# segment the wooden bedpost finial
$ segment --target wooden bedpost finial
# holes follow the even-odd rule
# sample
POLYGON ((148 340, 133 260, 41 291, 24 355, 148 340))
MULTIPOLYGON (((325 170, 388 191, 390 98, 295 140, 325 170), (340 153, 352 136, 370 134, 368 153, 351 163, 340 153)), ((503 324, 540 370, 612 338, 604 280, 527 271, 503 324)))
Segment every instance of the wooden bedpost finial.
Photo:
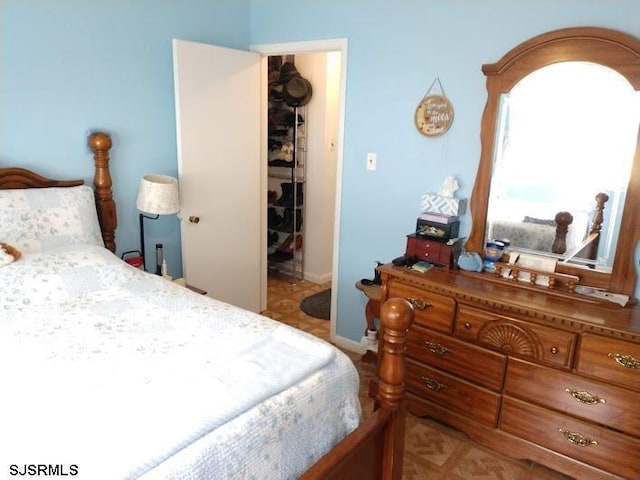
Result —
POLYGON ((383 334, 383 360, 379 365, 379 400, 381 404, 393 409, 398 408, 404 393, 404 354, 408 329, 413 320, 413 308, 411 304, 402 298, 391 298, 382 305, 380 314, 383 334))
POLYGON ((400 298, 391 298, 382 305, 380 313, 382 328, 382 348, 378 371, 379 377, 377 403, 379 407, 394 412, 393 418, 388 426, 385 434, 393 448, 385 449, 383 457, 383 474, 381 478, 390 479, 400 479, 402 474, 404 443, 405 420, 403 403, 405 386, 404 382, 405 374, 405 354, 408 330, 413 320, 414 314, 413 307, 407 300, 400 298))
POLYGON ((117 224, 116 209, 112 191, 112 181, 109 168, 109 151, 112 145, 111 137, 108 134, 100 132, 94 132, 89 135, 88 143, 94 154, 95 172, 94 177, 94 181, 97 211, 103 238, 106 247, 114 253, 116 248, 115 243, 115 231, 117 224))
POLYGON ((562 254, 566 252, 566 239, 568 231, 568 227, 573 221, 573 217, 571 213, 564 211, 557 213, 554 219, 556 224, 556 233, 555 238, 552 244, 551 250, 553 253, 562 254))
POLYGON ((381 309, 381 317, 385 317, 385 327, 396 331, 406 331, 409 327, 413 318, 413 307, 409 302, 401 298, 395 297, 384 303, 381 309))
POLYGON ((100 132, 94 132, 88 137, 88 142, 91 148, 94 153, 98 151, 109 151, 112 145, 111 137, 108 134, 100 132))
POLYGON ((595 212, 590 229, 590 233, 599 233, 601 230, 604 217, 603 216, 603 212, 605 207, 605 203, 609 200, 609 195, 603 192, 599 192, 595 197, 596 203, 595 212))

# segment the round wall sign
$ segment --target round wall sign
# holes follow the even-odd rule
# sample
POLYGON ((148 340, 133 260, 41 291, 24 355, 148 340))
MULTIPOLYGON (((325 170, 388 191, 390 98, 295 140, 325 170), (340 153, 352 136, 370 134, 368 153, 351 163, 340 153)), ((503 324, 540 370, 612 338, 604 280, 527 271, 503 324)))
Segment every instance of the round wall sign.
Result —
POLYGON ((423 135, 430 136, 436 136, 444 134, 450 127, 453 120, 453 107, 449 100, 443 95, 426 95, 416 108, 415 117, 415 123, 417 128, 423 135))

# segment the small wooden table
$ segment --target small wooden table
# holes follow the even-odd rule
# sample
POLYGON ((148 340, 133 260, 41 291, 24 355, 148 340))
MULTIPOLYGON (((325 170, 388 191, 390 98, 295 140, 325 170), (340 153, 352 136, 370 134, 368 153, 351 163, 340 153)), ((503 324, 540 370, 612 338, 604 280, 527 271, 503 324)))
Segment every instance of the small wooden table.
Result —
POLYGON ((380 312, 381 286, 377 284, 371 285, 364 285, 360 280, 356 284, 356 288, 364 293, 367 297, 368 301, 365 307, 365 316, 367 323, 367 330, 377 330, 375 323, 375 319, 380 317, 380 312))
MULTIPOLYGON (((377 284, 369 285, 364 285, 360 280, 356 284, 356 288, 364 293, 368 299, 365 309, 365 316, 367 324, 365 335, 367 334, 367 330, 377 330, 375 323, 375 319, 380 317, 381 297, 381 286, 377 284)), ((377 355, 374 351, 367 349, 362 359, 364 362, 377 363, 377 355)))

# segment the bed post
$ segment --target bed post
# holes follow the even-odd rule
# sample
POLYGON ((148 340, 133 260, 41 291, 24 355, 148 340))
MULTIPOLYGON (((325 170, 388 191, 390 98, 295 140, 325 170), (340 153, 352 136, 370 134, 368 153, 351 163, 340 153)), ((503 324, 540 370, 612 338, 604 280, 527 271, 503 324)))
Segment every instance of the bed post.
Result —
POLYGON ((413 320, 413 307, 403 298, 391 298, 382 305, 380 314, 382 335, 379 342, 379 355, 378 380, 375 385, 376 397, 374 412, 357 428, 299 477, 302 480, 401 480, 403 467, 405 420, 404 392, 405 388, 405 370, 404 359, 408 329, 413 320))
POLYGON ((566 252, 566 239, 569 226, 573 221, 573 217, 570 212, 563 211, 557 213, 554 218, 556 225, 556 233, 551 248, 552 253, 563 254, 566 252))
POLYGON ((100 132, 93 132, 88 139, 88 143, 94 154, 95 171, 94 181, 97 213, 105 247, 114 253, 116 248, 115 243, 115 230, 117 226, 116 207, 113 199, 112 186, 112 181, 109 169, 109 151, 112 145, 111 137, 108 134, 100 132))
POLYGON ((605 208, 605 204, 609 199, 609 195, 603 192, 599 192, 595 197, 596 205, 589 231, 589 237, 593 236, 594 240, 588 244, 584 257, 586 258, 595 260, 597 257, 601 229, 604 218, 603 212, 605 208))
POLYGON ((391 298, 382 305, 380 314, 382 325, 382 349, 378 372, 379 379, 377 401, 380 408, 394 412, 393 416, 386 430, 385 444, 393 448, 385 448, 382 466, 382 479, 401 480, 402 474, 404 447, 405 419, 404 391, 405 387, 405 363, 404 359, 408 330, 413 320, 413 308, 409 302, 401 298, 391 298))

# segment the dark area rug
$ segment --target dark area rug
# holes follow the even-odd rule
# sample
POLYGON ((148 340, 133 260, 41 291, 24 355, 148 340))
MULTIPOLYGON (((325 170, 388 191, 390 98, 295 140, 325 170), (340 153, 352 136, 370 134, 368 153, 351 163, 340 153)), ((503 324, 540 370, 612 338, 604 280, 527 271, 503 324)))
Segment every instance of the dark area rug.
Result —
POLYGON ((306 314, 313 317, 326 320, 330 320, 331 294, 331 289, 322 291, 304 298, 300 304, 300 309, 306 314))

